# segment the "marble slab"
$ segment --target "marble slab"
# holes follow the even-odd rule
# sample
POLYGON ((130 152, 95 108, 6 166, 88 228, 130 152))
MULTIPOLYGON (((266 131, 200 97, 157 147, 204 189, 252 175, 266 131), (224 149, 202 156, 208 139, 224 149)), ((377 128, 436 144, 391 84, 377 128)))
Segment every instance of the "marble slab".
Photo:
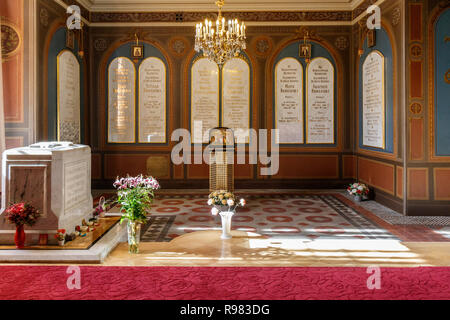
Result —
POLYGON ((59 262, 94 263, 102 263, 112 250, 121 242, 126 241, 126 224, 117 224, 112 228, 97 242, 90 248, 86 250, 5 250, 0 250, 0 262, 38 262, 42 263, 51 262, 59 262))
MULTIPOLYGON (((91 152, 90 147, 83 145, 78 145, 68 142, 45 142, 26 147, 7 150, 3 153, 2 170, 2 207, 0 213, 0 244, 12 243, 15 230, 15 226, 7 223, 3 218, 5 209, 12 203, 25 202, 34 206, 40 211, 41 216, 33 227, 25 227, 25 230, 36 236, 30 238, 31 243, 36 242, 40 233, 47 234, 54 234, 57 229, 65 229, 69 232, 73 232, 76 225, 80 225, 82 220, 92 218, 93 202, 91 191, 91 152)), ((55 241, 50 235, 51 241, 55 241)))

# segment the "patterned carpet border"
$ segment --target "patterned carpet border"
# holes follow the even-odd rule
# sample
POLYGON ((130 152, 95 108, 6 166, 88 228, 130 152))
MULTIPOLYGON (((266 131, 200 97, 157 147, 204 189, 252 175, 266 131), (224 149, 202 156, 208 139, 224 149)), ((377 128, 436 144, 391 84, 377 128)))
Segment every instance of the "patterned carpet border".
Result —
MULTIPOLYGON (((69 287, 68 283, 73 284, 74 266, 69 270, 67 266, 0 266, 0 300, 425 300, 450 299, 450 267, 380 268, 379 290, 373 286, 374 282, 370 278, 373 273, 366 268, 356 267, 292 267, 288 268, 272 267, 261 268, 249 267, 123 267, 81 266, 78 270, 80 277, 80 287, 75 290, 69 287)), ((177 310, 167 310, 166 317, 175 319, 177 310)))

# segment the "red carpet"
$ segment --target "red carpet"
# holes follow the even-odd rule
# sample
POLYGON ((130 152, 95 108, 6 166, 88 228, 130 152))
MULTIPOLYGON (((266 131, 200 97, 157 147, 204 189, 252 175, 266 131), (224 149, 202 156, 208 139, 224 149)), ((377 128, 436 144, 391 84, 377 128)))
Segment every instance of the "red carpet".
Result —
POLYGON ((322 300, 431 299, 450 299, 450 268, 381 268, 381 290, 371 290, 366 287, 369 275, 366 268, 262 268, 246 267, 242 268, 194 267, 80 267, 81 275, 81 289, 69 290, 67 286, 68 279, 67 266, 1 266, 0 271, 0 299, 51 300, 73 299, 84 300, 132 300, 136 299, 163 300, 303 300, 311 299, 322 300))

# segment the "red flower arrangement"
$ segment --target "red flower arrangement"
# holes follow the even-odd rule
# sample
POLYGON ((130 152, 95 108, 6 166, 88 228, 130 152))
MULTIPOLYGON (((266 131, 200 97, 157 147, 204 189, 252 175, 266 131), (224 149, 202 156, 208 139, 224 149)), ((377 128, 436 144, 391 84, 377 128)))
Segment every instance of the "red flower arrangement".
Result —
POLYGON ((6 209, 6 213, 5 218, 9 223, 14 224, 18 227, 24 225, 33 226, 37 221, 37 219, 41 216, 38 210, 32 206, 28 204, 24 203, 18 203, 13 205, 6 209))
POLYGON ((57 241, 61 241, 65 240, 66 232, 66 230, 64 229, 58 229, 56 234, 55 235, 55 239, 59 240, 57 241))

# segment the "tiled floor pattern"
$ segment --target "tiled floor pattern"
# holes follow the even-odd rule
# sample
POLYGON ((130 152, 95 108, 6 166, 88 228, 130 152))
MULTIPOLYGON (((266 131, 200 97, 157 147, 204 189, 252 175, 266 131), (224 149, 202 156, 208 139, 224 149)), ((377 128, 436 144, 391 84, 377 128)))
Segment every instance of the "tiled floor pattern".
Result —
MULTIPOLYGON (((249 204, 244 208, 238 208, 237 213, 233 218, 232 229, 260 234, 272 238, 292 238, 304 240, 328 239, 383 239, 390 240, 397 239, 407 241, 450 241, 450 237, 446 238, 440 235, 427 226, 423 225, 403 225, 395 226, 338 194, 305 195, 301 194, 248 194, 244 196, 249 204)), ((210 213, 210 207, 206 205, 204 195, 171 195, 159 195, 152 209, 152 217, 147 229, 143 234, 142 241, 169 241, 181 235, 195 231, 214 230, 220 230, 221 225, 219 216, 213 217, 210 213)))
MULTIPOLYGON (((237 195, 244 197, 248 204, 245 208, 238 208, 237 213, 233 218, 232 229, 255 233, 272 238, 323 239, 395 239, 420 242, 424 241, 441 242, 450 241, 450 229, 447 217, 403 217, 374 202, 355 203, 348 197, 340 193, 321 194, 306 194, 301 192, 275 193, 256 192, 252 193, 246 192, 237 195)), ((221 230, 220 216, 213 217, 210 213, 210 207, 205 204, 206 194, 196 192, 182 194, 176 193, 159 194, 156 199, 151 211, 150 223, 143 228, 142 237, 142 242, 167 242, 181 235, 195 231, 212 230, 221 230)), ((112 208, 112 212, 119 212, 118 208, 112 208)))

